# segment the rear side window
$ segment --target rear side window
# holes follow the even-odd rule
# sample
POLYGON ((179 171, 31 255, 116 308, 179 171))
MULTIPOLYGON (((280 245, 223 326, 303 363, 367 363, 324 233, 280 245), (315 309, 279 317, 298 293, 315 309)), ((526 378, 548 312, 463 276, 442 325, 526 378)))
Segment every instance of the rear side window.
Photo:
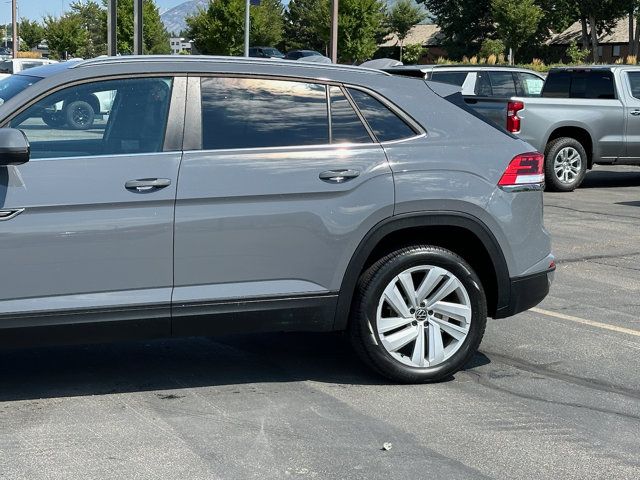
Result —
POLYGON ((238 78, 202 78, 201 83, 202 105, 202 145, 204 149, 229 149, 313 145, 329 144, 329 128, 326 89, 324 85, 288 81, 238 78))
POLYGON ((516 96, 516 87, 513 74, 512 72, 489 72, 489 77, 491 82, 492 96, 497 97, 509 97, 516 96))
POLYGON ((615 99, 616 97, 612 72, 604 71, 594 70, 592 71, 579 71, 575 72, 567 71, 551 72, 545 83, 542 94, 543 97, 556 98, 608 99, 615 99))
POLYGON ((332 143, 371 143, 372 140, 366 129, 350 103, 342 91, 339 87, 330 87, 331 117, 332 143))
POLYGON ((436 71, 432 73, 430 80, 431 79, 433 81, 455 85, 459 86, 463 85, 467 77, 468 73, 466 72, 440 72, 436 71))
POLYGON ((413 129, 409 126, 385 105, 367 93, 354 89, 349 89, 350 94, 372 130, 379 141, 384 142, 408 138, 415 135, 413 129))
POLYGON ((475 89, 475 94, 478 96, 487 97, 491 97, 493 94, 492 87, 488 72, 481 71, 477 73, 477 77, 475 89))

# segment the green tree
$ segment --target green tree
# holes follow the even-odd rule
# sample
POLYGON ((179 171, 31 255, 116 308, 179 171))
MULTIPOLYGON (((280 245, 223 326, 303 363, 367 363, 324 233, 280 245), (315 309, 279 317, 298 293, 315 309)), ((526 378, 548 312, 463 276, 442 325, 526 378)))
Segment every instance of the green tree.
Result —
POLYGON ((567 54, 572 64, 583 64, 589 55, 590 52, 588 50, 579 48, 576 42, 574 41, 569 44, 569 46, 567 49, 567 54))
POLYGON ((26 19, 21 19, 18 25, 18 32, 21 39, 20 47, 29 50, 37 46, 44 38, 45 33, 44 28, 39 22, 26 19))
POLYGON ((251 22, 250 35, 250 43, 254 45, 275 46, 281 43, 283 37, 284 21, 283 17, 284 13, 284 8, 280 0, 262 0, 259 6, 252 6, 250 13, 251 22))
POLYGON ((87 32, 83 27, 81 17, 71 13, 67 13, 59 17, 54 17, 50 15, 44 18, 45 32, 45 37, 48 43, 50 51, 53 57, 59 59, 64 59, 79 56, 88 41, 89 37, 87 32))
POLYGON ((70 11, 80 18, 83 28, 87 31, 88 39, 86 45, 80 49, 79 56, 86 58, 90 58, 106 54, 107 52, 107 17, 106 10, 97 2, 93 0, 85 1, 75 1, 70 4, 70 11))
POLYGON ((285 22, 284 26, 285 38, 284 36, 283 46, 285 50, 300 49, 312 49, 328 55, 330 36, 330 2, 326 0, 291 0, 284 15, 285 22))
POLYGON ((495 29, 491 6, 491 0, 416 0, 424 4, 432 17, 440 27, 450 56, 459 57, 476 53, 482 40, 491 37, 495 29))
POLYGON ((423 9, 417 6, 413 0, 398 0, 387 14, 386 18, 386 22, 391 32, 396 34, 400 43, 400 53, 399 60, 402 61, 403 57, 403 52, 404 42, 411 29, 426 18, 426 14, 423 9))
POLYGON ((497 27, 498 35, 505 41, 507 48, 512 49, 513 55, 511 59, 513 64, 516 52, 523 44, 533 37, 543 16, 542 9, 531 0, 492 0, 492 8, 494 19, 497 23, 497 27))
POLYGON ((498 39, 485 39, 482 43, 479 54, 481 58, 487 58, 493 55, 498 56, 505 53, 506 47, 503 41, 498 39))
MULTIPOLYGON (((186 33, 187 37, 194 41, 195 46, 198 51, 205 54, 230 55, 242 55, 244 50, 244 26, 245 4, 244 0, 217 0, 214 2, 210 2, 207 8, 199 10, 195 15, 187 18, 188 29, 186 33)), ((280 43, 283 37, 283 7, 279 0, 263 0, 259 6, 252 6, 250 10, 251 27, 250 32, 250 44, 272 46, 280 43)))
POLYGON ((385 5, 379 0, 341 0, 339 7, 338 42, 338 58, 344 62, 361 62, 372 57, 377 49, 381 31, 384 31, 384 15, 385 5))
MULTIPOLYGON (((159 10, 154 0, 145 0, 143 3, 143 54, 164 54, 171 53, 169 35, 161 20, 159 10)), ((117 44, 118 52, 122 54, 129 54, 133 53, 133 0, 118 0, 117 9, 117 44)), ((106 37, 106 20, 105 22, 105 39, 106 37)), ((106 5, 106 0, 102 2, 106 5)))

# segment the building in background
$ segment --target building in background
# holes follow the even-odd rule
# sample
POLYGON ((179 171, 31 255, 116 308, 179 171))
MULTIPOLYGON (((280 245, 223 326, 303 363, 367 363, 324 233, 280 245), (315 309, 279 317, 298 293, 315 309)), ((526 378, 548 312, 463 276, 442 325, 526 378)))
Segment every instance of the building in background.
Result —
POLYGON ((184 52, 185 53, 191 54, 192 50, 192 42, 183 37, 171 37, 170 39, 171 53, 175 55, 180 54, 184 52))

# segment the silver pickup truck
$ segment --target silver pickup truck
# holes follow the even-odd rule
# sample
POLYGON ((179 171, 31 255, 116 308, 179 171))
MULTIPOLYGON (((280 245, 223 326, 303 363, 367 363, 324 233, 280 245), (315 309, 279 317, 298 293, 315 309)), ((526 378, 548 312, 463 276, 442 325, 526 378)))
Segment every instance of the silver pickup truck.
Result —
POLYGON ((545 178, 548 190, 571 191, 578 187, 585 177, 586 171, 596 164, 627 164, 640 165, 640 67, 620 66, 567 67, 550 70, 540 98, 513 97, 507 106, 507 130, 526 141, 545 154, 545 178))

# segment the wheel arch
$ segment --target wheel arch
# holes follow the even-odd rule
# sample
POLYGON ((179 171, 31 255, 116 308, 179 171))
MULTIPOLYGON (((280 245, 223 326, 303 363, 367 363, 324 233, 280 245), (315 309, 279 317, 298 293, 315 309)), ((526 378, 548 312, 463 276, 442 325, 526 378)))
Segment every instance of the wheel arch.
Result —
POLYGON ((550 143, 558 138, 567 137, 575 139, 581 144, 582 144, 587 154, 587 168, 592 169, 594 161, 594 147, 591 133, 587 129, 577 126, 562 126, 554 129, 550 134, 545 145, 545 151, 550 143))
POLYGON ((430 212, 426 214, 405 214, 392 217, 378 224, 369 231, 357 248, 348 265, 339 293, 334 322, 334 330, 344 330, 347 326, 357 283, 362 272, 382 256, 390 251, 418 243, 434 245, 449 249, 463 258, 472 266, 482 281, 487 297, 488 315, 493 316, 509 302, 511 284, 507 264, 498 242, 487 226, 478 219, 470 215, 456 212, 430 212))

